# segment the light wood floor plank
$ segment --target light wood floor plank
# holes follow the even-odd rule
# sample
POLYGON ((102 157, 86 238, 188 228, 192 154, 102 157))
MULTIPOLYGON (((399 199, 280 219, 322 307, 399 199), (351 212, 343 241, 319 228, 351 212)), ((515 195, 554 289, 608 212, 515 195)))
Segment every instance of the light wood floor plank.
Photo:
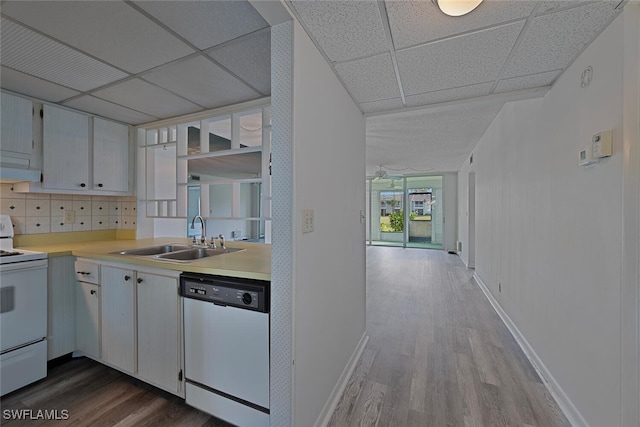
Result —
POLYGON ((351 426, 354 420, 370 419, 365 413, 366 396, 372 395, 371 383, 386 387, 386 392, 374 395, 381 400, 376 425, 397 427, 450 426, 478 427, 491 426, 531 426, 542 427, 569 426, 568 422, 545 388, 537 374, 472 277, 473 271, 466 268, 458 257, 442 251, 377 247, 367 247, 367 329, 370 337, 366 348, 378 352, 365 378, 359 377, 354 381, 368 386, 352 389, 344 395, 329 425, 333 427, 351 426), (344 413, 345 409, 352 411, 350 415, 344 413), (356 389, 361 396, 353 396, 356 389))

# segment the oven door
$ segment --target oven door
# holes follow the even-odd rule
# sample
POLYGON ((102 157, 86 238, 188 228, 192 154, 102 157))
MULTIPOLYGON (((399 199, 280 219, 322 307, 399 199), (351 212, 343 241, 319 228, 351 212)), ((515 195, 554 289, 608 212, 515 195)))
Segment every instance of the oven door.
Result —
POLYGON ((27 261, 0 265, 0 341, 1 353, 11 349, 17 348, 46 338, 47 330, 47 259, 34 261, 27 261))

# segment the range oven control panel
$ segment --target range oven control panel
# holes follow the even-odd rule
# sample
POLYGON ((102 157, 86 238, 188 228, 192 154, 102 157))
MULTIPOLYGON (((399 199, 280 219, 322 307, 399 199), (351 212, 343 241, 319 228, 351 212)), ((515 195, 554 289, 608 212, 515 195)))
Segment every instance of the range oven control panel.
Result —
POLYGON ((269 308, 268 299, 268 282, 254 281, 248 282, 244 281, 216 280, 214 276, 198 275, 190 275, 182 274, 180 282, 180 295, 186 298, 196 299, 210 302, 220 305, 225 305, 264 312, 268 312, 269 308))

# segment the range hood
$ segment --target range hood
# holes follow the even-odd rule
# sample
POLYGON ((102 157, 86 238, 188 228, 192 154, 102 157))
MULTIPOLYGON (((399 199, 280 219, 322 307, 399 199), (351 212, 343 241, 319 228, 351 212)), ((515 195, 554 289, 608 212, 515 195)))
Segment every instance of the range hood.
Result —
POLYGON ((39 165, 33 164, 30 158, 18 157, 20 155, 12 155, 12 153, 3 152, 0 158, 0 183, 33 182, 41 182, 42 171, 40 170, 39 165))
POLYGON ((12 167, 6 167, 0 166, 0 183, 32 182, 41 182, 41 176, 42 174, 40 170, 28 169, 23 169, 12 167))
POLYGON ((40 177, 42 176, 42 172, 38 170, 28 169, 21 169, 0 167, 0 184, 5 184, 17 182, 40 182, 40 177))

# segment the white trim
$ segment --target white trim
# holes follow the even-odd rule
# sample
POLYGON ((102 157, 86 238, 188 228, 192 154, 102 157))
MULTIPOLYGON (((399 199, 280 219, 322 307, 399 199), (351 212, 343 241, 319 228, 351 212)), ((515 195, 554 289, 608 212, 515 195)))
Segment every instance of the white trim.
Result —
POLYGON ((368 341, 369 337, 366 330, 365 330, 358 344, 345 367, 329 398, 325 404, 316 421, 313 427, 326 427, 328 424, 350 378, 355 368, 368 341))
POLYGON ((478 275, 475 271, 473 277, 499 316, 535 369, 545 386, 573 427, 581 426, 588 427, 588 424, 560 385, 555 379, 531 346, 508 315, 502 308, 499 303, 493 296, 486 285, 478 275))

